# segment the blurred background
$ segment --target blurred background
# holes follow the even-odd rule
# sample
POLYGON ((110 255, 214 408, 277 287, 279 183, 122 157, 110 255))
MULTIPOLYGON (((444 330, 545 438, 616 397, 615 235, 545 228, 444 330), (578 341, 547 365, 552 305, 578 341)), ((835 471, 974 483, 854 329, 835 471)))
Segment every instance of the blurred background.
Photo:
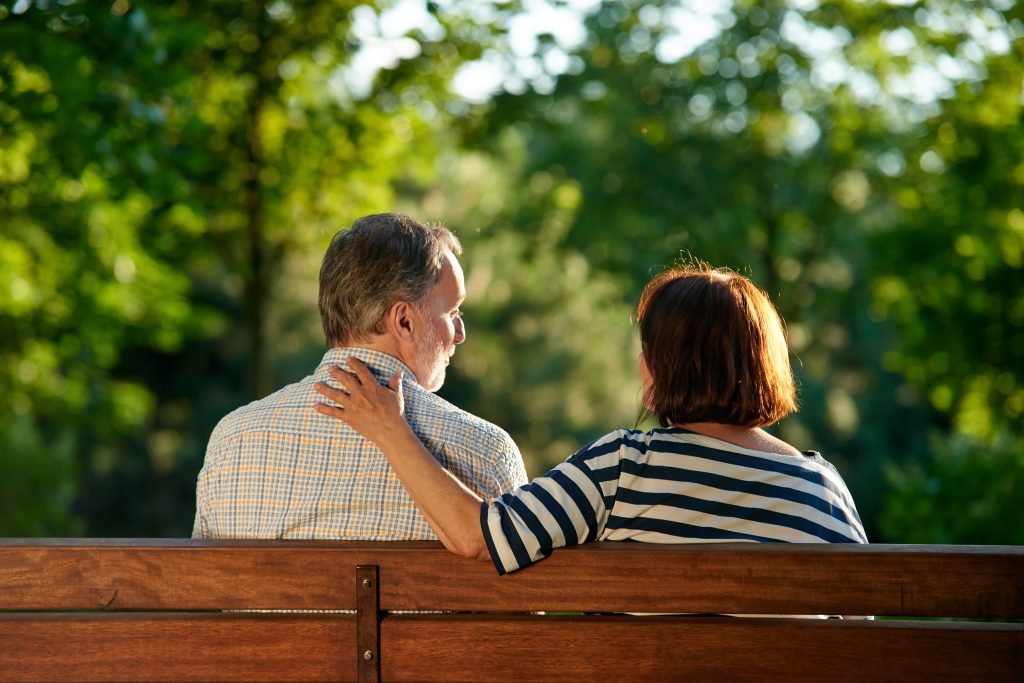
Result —
POLYGON ((1024 7, 1012 1, 702 0, 667 2, 398 0, 369 4, 340 0, 186 1, 6 0, 0 4, 0 536, 188 536, 192 526, 195 482, 210 431, 226 412, 310 373, 325 351, 315 303, 319 263, 330 237, 362 214, 396 210, 453 227, 465 245, 467 342, 456 355, 442 396, 506 428, 519 443, 534 476, 612 428, 634 426, 639 398, 631 308, 645 280, 684 253, 741 271, 769 292, 786 319, 803 409, 775 430, 796 446, 819 450, 844 473, 874 541, 1024 544, 1024 7))

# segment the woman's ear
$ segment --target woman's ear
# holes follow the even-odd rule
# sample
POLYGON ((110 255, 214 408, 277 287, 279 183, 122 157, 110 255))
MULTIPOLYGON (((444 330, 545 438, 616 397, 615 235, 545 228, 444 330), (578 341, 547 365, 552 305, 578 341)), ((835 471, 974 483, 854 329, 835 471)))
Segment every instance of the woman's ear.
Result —
POLYGON ((651 406, 653 395, 653 380, 645 354, 640 352, 637 359, 638 373, 641 379, 642 385, 642 403, 646 409, 651 410, 651 406))
POLYGON ((645 354, 641 351, 637 357, 637 366, 638 372, 645 384, 649 382, 651 377, 649 366, 645 354))

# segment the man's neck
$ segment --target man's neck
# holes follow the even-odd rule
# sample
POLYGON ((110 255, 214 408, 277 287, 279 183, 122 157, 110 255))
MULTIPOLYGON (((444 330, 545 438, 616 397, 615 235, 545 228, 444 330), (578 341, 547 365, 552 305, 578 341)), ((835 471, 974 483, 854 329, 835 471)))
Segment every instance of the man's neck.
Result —
POLYGON ((389 355, 403 363, 406 367, 413 368, 412 359, 407 359, 391 338, 384 335, 379 335, 371 338, 351 341, 350 342, 338 345, 334 348, 359 348, 371 350, 389 355))

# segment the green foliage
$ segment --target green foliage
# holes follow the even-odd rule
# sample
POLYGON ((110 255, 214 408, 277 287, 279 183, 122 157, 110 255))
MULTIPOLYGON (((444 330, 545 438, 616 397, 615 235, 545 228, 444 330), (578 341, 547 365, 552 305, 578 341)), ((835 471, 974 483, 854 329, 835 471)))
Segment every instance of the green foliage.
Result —
MULTIPOLYGON (((270 375, 270 324, 289 315, 275 285, 295 254, 320 253, 330 235, 355 217, 392 204, 395 181, 428 177, 440 114, 417 105, 442 82, 445 69, 418 77, 439 49, 433 44, 357 93, 348 79, 356 39, 347 37, 354 4, 109 3, 20 3, 0 14, 0 285, 0 442, 4 447, 2 498, 21 512, 0 517, 0 534, 181 534, 189 530, 194 483, 207 435, 220 415, 278 384, 270 375)), ((374 10, 362 7, 364 22, 375 22, 374 10)))
POLYGON ((900 468, 892 467, 886 472, 892 488, 881 523, 885 536, 893 542, 920 543, 1024 544, 1024 528, 1017 522, 1024 503, 1024 443, 1004 433, 990 443, 982 444, 968 437, 934 438, 931 443, 931 457, 926 465, 915 463, 900 468))
POLYGON ((605 2, 583 17, 584 40, 568 45, 557 25, 539 27, 531 45, 519 3, 427 4, 416 26, 398 21, 416 5, 374 7, 353 2, 37 2, 0 6, 0 520, 0 534, 181 535, 190 529, 195 478, 210 429, 229 410, 307 372, 323 353, 315 308, 317 265, 328 238, 358 215, 397 208, 456 227, 466 248, 468 342, 457 353, 444 396, 510 430, 536 474, 609 429, 631 425, 637 411, 636 340, 628 315, 644 281, 683 252, 745 272, 769 292, 785 317, 802 391, 803 411, 778 427, 798 447, 819 449, 845 473, 875 541, 1020 542, 1016 519, 1024 477, 1021 413, 1024 409, 1024 132, 1020 73, 1024 58, 1024 11, 1014 3, 725 2, 709 16, 689 3, 605 2), (500 93, 472 104, 451 92, 452 76, 474 59, 509 67, 500 93))
MULTIPOLYGON (((845 472, 874 537, 886 532, 873 522, 887 505, 883 466, 925 468, 943 439, 987 438, 999 427, 1019 432, 1020 324, 1016 319, 1021 273, 1019 240, 1020 192, 1021 25, 1019 8, 934 3, 921 7, 829 2, 805 12, 780 4, 735 3, 715 17, 720 33, 678 60, 659 50, 679 30, 671 23, 672 4, 606 3, 587 19, 588 39, 575 51, 579 67, 559 77, 554 90, 499 94, 470 139, 499 158, 522 159, 518 183, 523 189, 570 187, 582 200, 555 242, 566 259, 580 253, 597 272, 606 271, 623 283, 624 300, 631 300, 653 270, 681 251, 746 271, 772 295, 786 319, 803 391, 803 411, 780 426, 781 434, 801 447, 819 448, 845 472), (952 29, 966 22, 976 27, 969 34, 952 29), (931 63, 942 64, 944 72, 927 73, 931 63), (520 141, 510 157, 508 135, 520 141)), ((494 219, 543 242, 552 207, 522 191, 494 219)), ((557 48, 542 41, 539 54, 557 48)))
POLYGON ((1024 405, 1024 316, 1024 214, 1021 209, 1024 198, 1024 133, 1021 126, 1024 116, 1019 73, 1009 76, 1009 62, 1018 63, 1024 58, 1024 43, 1017 42, 1015 54, 991 61, 992 72, 983 89, 963 87, 957 99, 942 113, 927 122, 928 135, 904 150, 911 163, 904 177, 882 186, 895 218, 894 225, 872 236, 874 283, 873 317, 898 323, 903 343, 885 357, 886 366, 904 375, 926 397, 934 409, 949 416, 956 431, 981 442, 992 439, 998 431, 1019 424, 1024 405))
POLYGON ((50 535, 56 530, 71 536, 81 530, 81 524, 71 516, 71 508, 76 492, 74 484, 77 478, 73 437, 70 432, 64 432, 62 440, 44 438, 37 428, 22 414, 5 419, 0 439, 5 447, 0 454, 0 471, 4 476, 4 494, 0 501, 0 516, 5 522, 4 533, 37 536, 50 535))
MULTIPOLYGON (((19 15, 7 15, 0 27, 2 78, 0 85, 0 191, 0 273, 0 320, 5 332, 0 343, 0 439, 4 445, 3 498, 12 511, 0 518, 0 533, 68 533, 83 528, 69 504, 88 469, 118 461, 109 446, 144 428, 156 400, 149 388, 114 374, 126 348, 145 346, 162 353, 179 349, 185 335, 205 323, 203 312, 194 310, 187 297, 188 281, 158 242, 152 244, 145 229, 157 207, 172 201, 175 183, 183 182, 164 137, 166 126, 159 107, 166 87, 184 77, 180 69, 158 67, 162 48, 148 22, 116 17, 105 8, 77 5, 45 13, 34 8, 19 15)), ((177 237, 170 225, 165 240, 177 237)))
MULTIPOLYGON (((621 283, 607 273, 594 269, 583 254, 564 249, 564 235, 575 219, 582 198, 574 182, 548 178, 516 193, 521 205, 542 205, 543 221, 536 235, 525 234, 513 224, 486 214, 499 208, 477 198, 507 196, 510 166, 478 155, 464 155, 431 202, 438 215, 465 227, 480 225, 479 231, 463 230, 462 239, 465 248, 467 300, 464 306, 468 339, 455 356, 453 370, 441 392, 448 399, 502 425, 520 445, 529 471, 538 474, 569 456, 583 444, 612 429, 632 426, 637 414, 639 385, 634 364, 640 347, 630 324, 631 306, 621 300, 621 283)), ((505 140, 511 152, 518 146, 514 134, 505 140)))
POLYGON ((988 59, 984 84, 963 84, 942 112, 925 122, 927 133, 904 147, 908 167, 904 176, 881 185, 896 221, 894 227, 872 235, 874 293, 871 314, 875 320, 896 323, 901 342, 882 357, 886 368, 903 376, 936 415, 927 454, 889 469, 893 488, 881 524, 891 539, 972 543, 1020 543, 1022 536, 1014 518, 1019 516, 1024 480, 1020 421, 1024 408, 1024 190, 1024 99, 1021 94, 1020 65, 1024 59, 1024 41, 1016 40, 1006 53, 988 59))

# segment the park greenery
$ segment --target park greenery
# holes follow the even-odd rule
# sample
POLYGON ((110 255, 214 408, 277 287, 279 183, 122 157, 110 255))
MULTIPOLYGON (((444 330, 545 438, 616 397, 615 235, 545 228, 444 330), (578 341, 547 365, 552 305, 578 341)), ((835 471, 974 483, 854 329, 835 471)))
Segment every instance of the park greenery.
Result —
POLYGON ((803 409, 776 429, 797 447, 818 449, 844 472, 875 542, 1024 543, 1024 93, 1024 8, 1012 0, 680 0, 673 2, 400 0, 372 5, 349 0, 149 1, 17 0, 0 6, 0 535, 182 536, 191 530, 195 481, 212 426, 228 411, 309 373, 325 350, 315 307, 318 262, 330 237, 362 214, 397 210, 452 226, 465 244, 468 340, 457 352, 442 396, 508 429, 535 475, 609 429, 634 425, 638 409, 637 340, 630 309, 647 278, 684 254, 744 272, 770 293, 786 320, 803 409))

